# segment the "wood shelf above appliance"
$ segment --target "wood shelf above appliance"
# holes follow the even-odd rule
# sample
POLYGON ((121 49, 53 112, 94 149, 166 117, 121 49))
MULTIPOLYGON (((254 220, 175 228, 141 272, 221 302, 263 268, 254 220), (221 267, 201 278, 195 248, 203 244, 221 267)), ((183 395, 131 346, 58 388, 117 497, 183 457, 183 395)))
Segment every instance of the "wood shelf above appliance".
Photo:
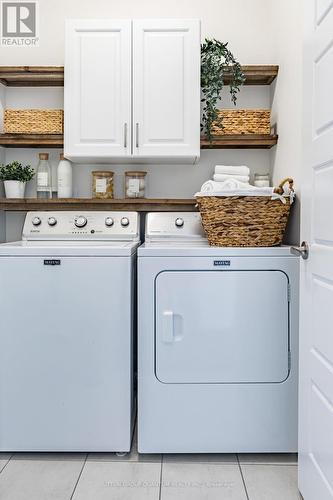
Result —
POLYGON ((48 200, 28 198, 22 199, 12 199, 0 198, 0 211, 36 211, 34 210, 47 211, 86 210, 120 210, 146 212, 168 211, 196 211, 196 199, 191 199, 119 199, 107 200, 82 198, 64 199, 52 199, 48 200))
MULTIPOLYGON (((16 87, 37 86, 63 86, 64 82, 64 68, 61 66, 0 66, 0 82, 6 86, 16 87)), ((270 85, 278 75, 279 66, 275 65, 244 65, 242 68, 246 78, 245 85, 270 85)), ((230 77, 226 73, 225 80, 226 84, 230 83, 230 77)))
MULTIPOLYGON (((246 78, 244 85, 270 85, 274 81, 278 74, 279 66, 275 65, 245 65, 247 66, 242 66, 242 70, 246 78)), ((230 84, 230 76, 226 72, 224 79, 224 84, 230 84)))
POLYGON ((63 135, 53 134, 0 134, 0 146, 11 148, 63 148, 63 135))
MULTIPOLYGON (((237 149, 269 149, 278 143, 278 137, 276 134, 266 135, 245 134, 243 135, 229 135, 214 137, 211 143, 203 137, 201 140, 201 149, 228 149, 232 148, 237 149)), ((0 146, 11 148, 63 148, 63 135, 25 134, 0 134, 0 146)))
POLYGON ((63 66, 0 66, 0 83, 6 86, 15 87, 46 86, 57 86, 62 87, 64 84, 64 70, 63 66))
POLYGON ((201 149, 269 149, 276 145, 278 141, 278 135, 274 134, 268 135, 245 134, 241 135, 225 135, 217 136, 213 137, 211 142, 203 137, 201 140, 201 149))

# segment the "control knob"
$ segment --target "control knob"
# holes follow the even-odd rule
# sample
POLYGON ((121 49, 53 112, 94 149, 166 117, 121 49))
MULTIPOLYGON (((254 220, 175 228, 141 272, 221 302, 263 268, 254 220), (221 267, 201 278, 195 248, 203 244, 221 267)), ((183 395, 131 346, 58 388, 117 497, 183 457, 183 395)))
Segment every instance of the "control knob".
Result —
POLYGON ((41 220, 40 217, 37 216, 32 219, 32 224, 35 226, 39 226, 41 224, 41 220))
POLYGON ((57 221, 55 217, 49 217, 48 220, 48 225, 52 227, 53 225, 54 227, 57 223, 57 221))
POLYGON ((122 226, 125 227, 129 226, 130 222, 128 218, 126 217, 122 217, 121 221, 120 221, 122 226))
POLYGON ((112 227, 114 225, 114 221, 112 217, 106 217, 105 221, 105 225, 108 227, 112 227))
POLYGON ((176 227, 180 227, 179 228, 184 226, 184 220, 181 218, 176 218, 175 223, 176 227))
POLYGON ((81 228, 85 227, 87 224, 87 218, 84 216, 79 216, 74 219, 74 223, 76 227, 81 228))

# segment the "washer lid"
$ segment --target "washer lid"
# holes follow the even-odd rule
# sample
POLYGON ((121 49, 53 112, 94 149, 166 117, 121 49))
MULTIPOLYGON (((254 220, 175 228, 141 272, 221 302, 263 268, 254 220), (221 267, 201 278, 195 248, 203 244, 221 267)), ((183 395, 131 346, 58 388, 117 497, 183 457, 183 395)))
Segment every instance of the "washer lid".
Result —
POLYGON ((17 242, 5 243, 0 245, 0 258, 3 256, 76 256, 104 256, 108 257, 125 256, 131 256, 136 250, 139 245, 139 241, 19 241, 17 242))

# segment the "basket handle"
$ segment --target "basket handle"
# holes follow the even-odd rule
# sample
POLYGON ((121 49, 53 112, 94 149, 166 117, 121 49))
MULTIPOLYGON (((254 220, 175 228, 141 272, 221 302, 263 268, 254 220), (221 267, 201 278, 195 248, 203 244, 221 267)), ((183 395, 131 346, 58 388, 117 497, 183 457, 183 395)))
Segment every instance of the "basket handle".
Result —
POLYGON ((289 187, 290 191, 294 192, 294 188, 293 186, 294 182, 293 179, 288 177, 288 178, 283 179, 280 183, 278 187, 274 189, 274 193, 281 195, 284 193, 284 189, 283 188, 286 183, 289 183, 289 187))

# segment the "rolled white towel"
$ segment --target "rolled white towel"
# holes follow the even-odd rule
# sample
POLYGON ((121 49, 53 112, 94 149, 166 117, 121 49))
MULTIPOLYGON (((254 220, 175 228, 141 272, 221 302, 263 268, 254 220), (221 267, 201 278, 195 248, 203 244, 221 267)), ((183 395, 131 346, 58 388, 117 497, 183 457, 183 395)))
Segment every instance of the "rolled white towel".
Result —
POLYGON ((224 191, 239 189, 249 190, 252 186, 247 183, 245 183, 241 182, 236 179, 232 178, 234 179, 230 179, 223 182, 218 182, 210 180, 204 183, 201 188, 200 192, 204 193, 208 193, 224 191))
POLYGON ((232 166, 216 165, 215 168, 215 174, 225 174, 232 175, 249 176, 250 174, 250 169, 246 166, 232 166))
POLYGON ((205 193, 216 191, 220 189, 220 184, 222 183, 211 181, 213 180, 208 180, 210 181, 206 181, 201 187, 200 192, 207 192, 205 193))
POLYGON ((248 183, 249 183, 250 177, 248 176, 235 175, 227 174, 214 174, 213 179, 214 181, 219 182, 223 182, 230 179, 235 179, 239 181, 239 182, 248 183))

